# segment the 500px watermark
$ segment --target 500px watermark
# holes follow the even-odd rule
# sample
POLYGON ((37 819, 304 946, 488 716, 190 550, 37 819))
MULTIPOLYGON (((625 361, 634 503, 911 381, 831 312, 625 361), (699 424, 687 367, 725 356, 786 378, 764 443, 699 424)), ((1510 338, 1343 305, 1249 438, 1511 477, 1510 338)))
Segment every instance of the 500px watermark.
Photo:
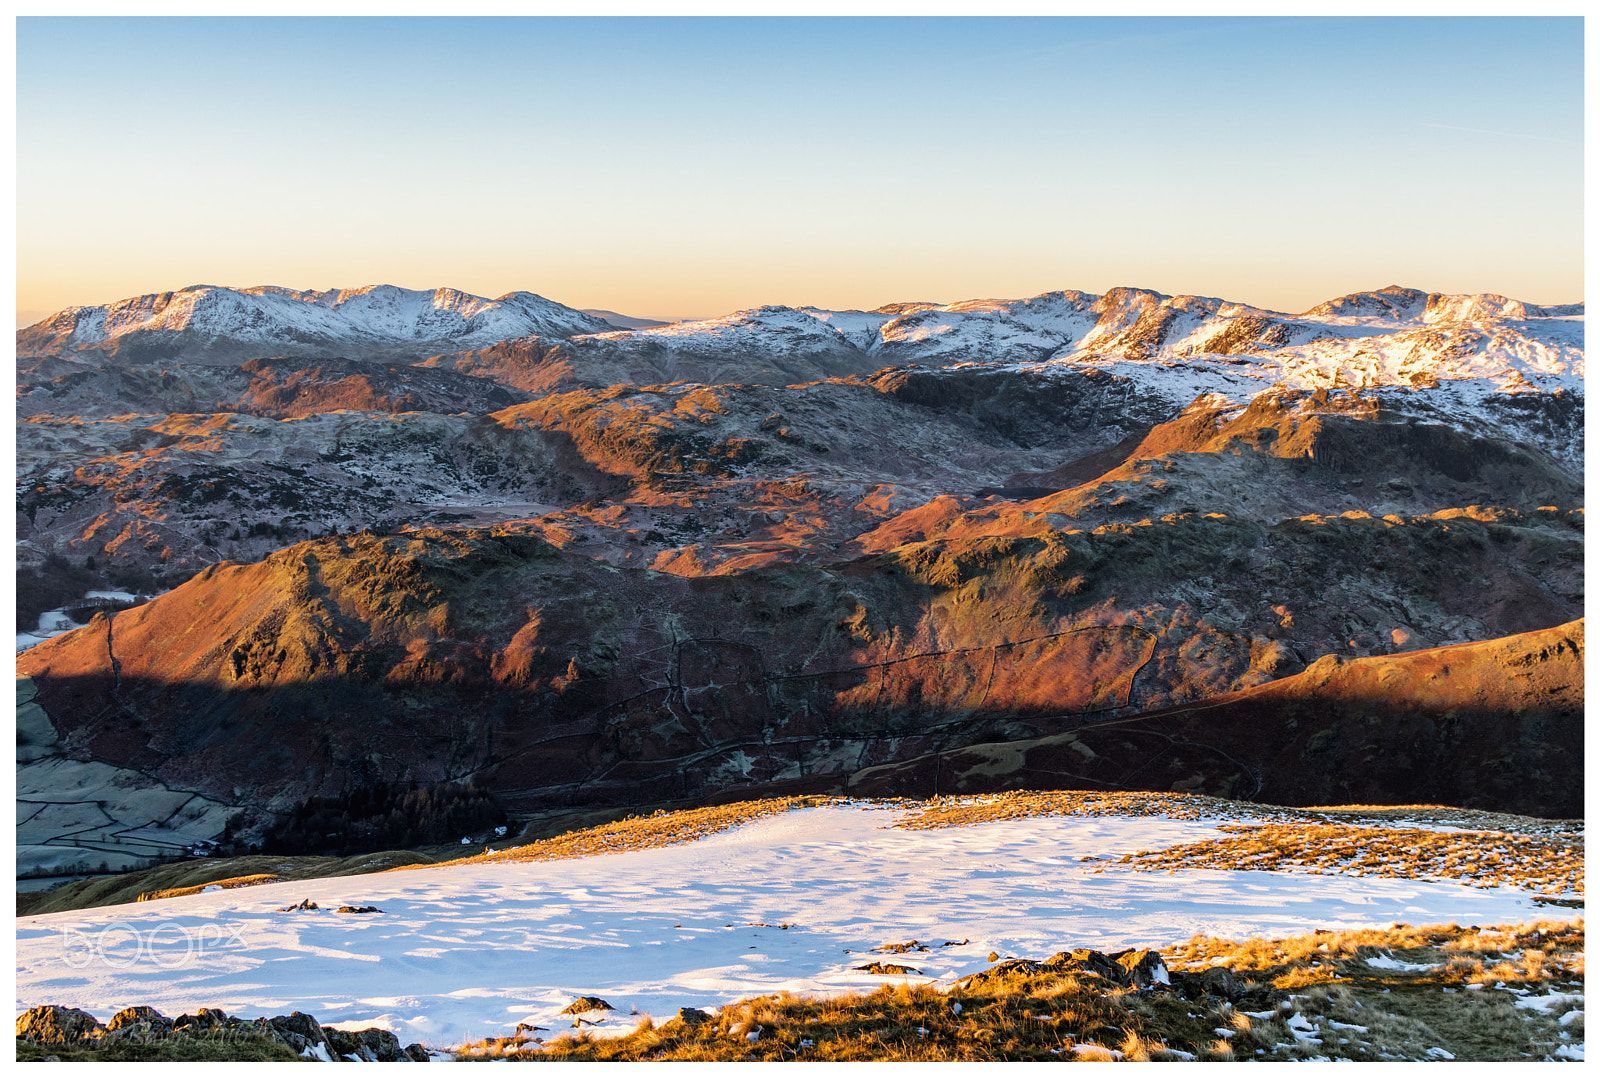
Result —
POLYGON ((169 921, 143 930, 123 924, 109 924, 95 932, 68 925, 60 929, 61 960, 70 968, 81 969, 97 962, 110 968, 128 968, 143 961, 168 970, 185 968, 198 957, 230 947, 240 949, 247 946, 242 932, 245 925, 239 922, 227 924, 207 923, 192 927, 169 921))

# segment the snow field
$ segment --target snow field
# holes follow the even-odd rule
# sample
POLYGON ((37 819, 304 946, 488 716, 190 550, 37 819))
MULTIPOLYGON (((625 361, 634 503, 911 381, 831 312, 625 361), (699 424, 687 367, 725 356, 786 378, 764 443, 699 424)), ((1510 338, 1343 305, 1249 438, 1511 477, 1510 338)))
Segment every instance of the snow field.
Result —
POLYGON ((689 844, 573 860, 474 864, 264 886, 24 919, 17 922, 17 1011, 47 1003, 80 1007, 103 1019, 124 1006, 144 1003, 172 1015, 209 1004, 245 1018, 301 1010, 343 1028, 378 1026, 439 1046, 510 1033, 519 1021, 561 1031, 572 1023, 558 1014, 576 995, 599 995, 618 1009, 593 1031, 627 1031, 643 1013, 665 1021, 682 1005, 712 1008, 745 996, 785 990, 816 994, 870 990, 887 980, 852 968, 879 959, 916 967, 915 981, 950 980, 988 966, 988 955, 1040 957, 1082 945, 1103 950, 1170 945, 1198 933, 1239 938, 1402 923, 1511 923, 1560 915, 1521 891, 1444 882, 1232 871, 1136 872, 1102 859, 1217 836, 1224 820, 1184 821, 1153 817, 1044 817, 917 831, 889 828, 896 811, 851 805, 807 808, 757 821, 689 844), (913 939, 930 948, 886 957, 867 950, 913 939), (342 904, 376 904, 382 914, 343 915, 330 911, 342 904), (305 898, 322 906, 315 912, 276 911, 305 898))

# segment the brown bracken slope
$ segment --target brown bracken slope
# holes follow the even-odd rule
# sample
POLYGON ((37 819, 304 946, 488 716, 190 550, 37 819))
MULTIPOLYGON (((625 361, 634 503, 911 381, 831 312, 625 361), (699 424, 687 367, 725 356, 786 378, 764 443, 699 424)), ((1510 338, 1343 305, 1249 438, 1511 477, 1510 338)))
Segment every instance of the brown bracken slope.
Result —
POLYGON ((1577 817, 1583 814, 1583 620, 1549 629, 1481 642, 1381 657, 1346 659, 1327 655, 1298 675, 1192 705, 1165 708, 1128 718, 1087 723, 1070 732, 1026 741, 982 745, 868 769, 850 778, 849 793, 874 796, 988 792, 1016 788, 1093 788, 1203 791, 1285 805, 1394 802, 1396 798, 1558 817, 1577 817))

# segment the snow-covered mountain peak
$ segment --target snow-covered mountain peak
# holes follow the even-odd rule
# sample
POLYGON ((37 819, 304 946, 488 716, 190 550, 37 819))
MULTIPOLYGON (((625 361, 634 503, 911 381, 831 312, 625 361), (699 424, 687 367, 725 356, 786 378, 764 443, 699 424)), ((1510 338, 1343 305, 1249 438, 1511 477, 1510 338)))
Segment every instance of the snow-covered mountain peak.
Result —
POLYGON ((1306 319, 1347 318, 1401 320, 1413 320, 1425 306, 1429 293, 1397 285, 1392 285, 1376 290, 1353 293, 1326 301, 1305 311, 1300 317, 1306 319))
POLYGON ((1318 305, 1300 315, 1301 319, 1348 325, 1406 322, 1418 325, 1482 321, 1502 318, 1520 320, 1540 318, 1582 316, 1582 304, 1554 307, 1542 307, 1491 293, 1465 294, 1432 293, 1395 285, 1373 291, 1353 293, 1318 305))
POLYGON ((369 354, 395 348, 440 351, 483 346, 519 336, 566 337, 611 329, 601 320, 529 292, 513 292, 494 300, 449 288, 422 290, 380 284, 353 288, 303 291, 269 284, 239 289, 204 285, 128 298, 105 306, 69 308, 17 333, 18 354, 26 356, 103 352, 153 357, 208 360, 283 354, 369 354))

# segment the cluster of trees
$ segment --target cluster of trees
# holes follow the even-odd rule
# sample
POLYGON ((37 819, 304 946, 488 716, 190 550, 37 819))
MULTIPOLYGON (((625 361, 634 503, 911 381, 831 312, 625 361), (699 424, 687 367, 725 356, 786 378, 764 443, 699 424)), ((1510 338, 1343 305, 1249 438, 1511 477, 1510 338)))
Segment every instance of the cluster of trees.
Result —
MULTIPOLYGON (((90 590, 105 589, 122 590, 138 594, 152 594, 172 586, 150 570, 132 565, 108 560, 97 566, 95 556, 88 556, 81 566, 59 554, 52 552, 41 566, 17 568, 17 631, 31 631, 37 627, 40 615, 47 611, 70 607, 90 590)), ((122 603, 111 608, 126 608, 131 603, 122 603)))
POLYGON ((78 567, 57 554, 50 554, 44 563, 36 568, 18 568, 17 573, 17 627, 19 631, 29 631, 37 627, 40 615, 46 611, 63 607, 80 598, 89 590, 103 586, 100 576, 92 566, 78 567))
POLYGON ((506 813, 491 793, 475 786, 445 782, 419 786, 398 782, 359 787, 333 797, 312 796, 263 836, 262 852, 272 854, 350 856, 373 851, 452 842, 508 823, 506 813))

